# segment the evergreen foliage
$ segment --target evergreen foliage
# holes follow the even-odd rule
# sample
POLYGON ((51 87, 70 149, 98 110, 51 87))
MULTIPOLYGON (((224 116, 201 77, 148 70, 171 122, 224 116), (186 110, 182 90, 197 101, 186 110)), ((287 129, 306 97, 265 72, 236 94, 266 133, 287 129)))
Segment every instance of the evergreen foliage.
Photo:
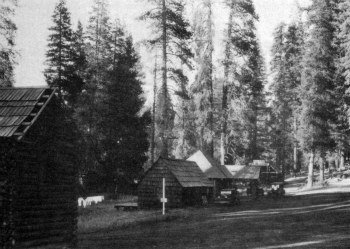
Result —
POLYGON ((252 0, 246 0, 234 2, 229 1, 229 6, 231 10, 231 17, 229 25, 229 37, 227 37, 226 58, 224 65, 226 68, 225 76, 228 88, 223 90, 227 92, 227 117, 228 147, 226 150, 231 156, 232 162, 236 159, 248 162, 261 157, 264 148, 262 134, 265 124, 264 118, 266 110, 266 106, 264 94, 264 87, 265 81, 264 68, 256 32, 255 22, 257 18, 252 0))
POLYGON ((87 60, 85 44, 85 35, 83 27, 80 21, 79 21, 75 32, 73 32, 72 41, 72 52, 71 57, 72 55, 71 77, 70 78, 71 84, 69 88, 69 95, 68 102, 74 107, 77 103, 80 95, 84 87, 85 83, 85 74, 87 67, 87 60))
POLYGON ((56 6, 53 13, 52 18, 54 25, 49 28, 50 32, 48 43, 48 50, 46 54, 47 60, 47 67, 44 73, 47 81, 48 85, 52 87, 58 87, 60 97, 66 102, 70 98, 71 90, 74 86, 75 82, 71 82, 72 76, 72 72, 71 68, 73 63, 72 58, 73 51, 72 46, 73 32, 71 26, 70 12, 68 11, 65 0, 60 0, 56 6))
POLYGON ((17 27, 13 20, 16 7, 17 9, 17 0, 10 0, 6 1, 1 1, 0 6, 0 87, 6 87, 13 86, 13 72, 15 63, 15 59, 16 53, 14 49, 15 43, 15 38, 17 27))
MULTIPOLYGON (((76 119, 84 138, 84 166, 82 170, 88 177, 93 175, 102 180, 99 187, 101 191, 113 192, 117 185, 119 190, 127 190, 141 174, 142 166, 147 161, 146 153, 149 147, 147 130, 150 122, 150 113, 140 113, 144 103, 142 96, 142 80, 140 72, 139 58, 135 50, 131 37, 126 35, 124 29, 118 21, 111 22, 108 13, 108 4, 106 0, 95 0, 86 34, 86 38, 84 42, 84 32, 79 24, 75 34, 74 55, 77 66, 74 71, 80 83, 81 89, 76 110, 76 119)), ((85 179, 93 185, 97 185, 94 179, 85 179)))
POLYGON ((273 81, 270 87, 273 96, 272 107, 272 117, 273 121, 272 132, 272 148, 275 149, 276 165, 281 167, 282 171, 286 170, 286 165, 293 165, 296 171, 297 159, 297 150, 296 135, 298 126, 299 108, 300 100, 298 95, 298 91, 300 87, 301 69, 301 63, 303 44, 303 31, 301 23, 294 23, 288 26, 282 23, 276 28, 274 36, 274 44, 272 48, 272 52, 273 58, 271 64, 271 70, 274 76, 273 81))
POLYGON ((192 98, 195 110, 194 109, 195 121, 195 128, 197 136, 196 143, 197 147, 213 156, 214 152, 214 116, 213 77, 213 53, 214 49, 213 44, 213 36, 212 5, 212 0, 202 0, 197 7, 193 22, 193 38, 195 46, 196 77, 194 82, 191 86, 191 90, 192 98))
POLYGON ((333 18, 331 4, 329 0, 323 1, 318 1, 314 0, 310 8, 309 15, 309 37, 306 43, 306 48, 303 60, 303 68, 301 80, 301 100, 302 106, 300 122, 299 137, 300 143, 303 149, 310 153, 310 158, 308 186, 312 186, 313 168, 313 159, 316 151, 320 152, 322 158, 324 158, 325 151, 333 148, 334 144, 331 134, 331 124, 335 122, 335 89, 334 78, 336 70, 334 57, 336 53, 333 46, 334 33, 333 18))
POLYGON ((166 157, 170 156, 172 144, 171 140, 175 139, 173 131, 176 111, 173 104, 172 94, 169 90, 169 83, 171 82, 180 89, 174 92, 183 99, 188 98, 187 87, 187 78, 182 67, 178 65, 186 66, 191 68, 191 61, 192 53, 188 44, 192 35, 188 22, 184 16, 184 0, 148 0, 152 5, 152 9, 144 13, 140 18, 142 20, 147 20, 151 22, 154 28, 154 37, 146 42, 152 47, 161 49, 162 53, 162 83, 159 89, 157 99, 157 112, 156 116, 157 136, 162 140, 162 149, 161 154, 166 157))
POLYGON ((100 132, 100 125, 103 118, 102 113, 103 106, 102 102, 105 97, 105 85, 108 79, 108 73, 107 69, 112 67, 113 58, 114 52, 111 50, 112 42, 111 23, 107 11, 107 1, 103 0, 95 0, 92 8, 86 33, 85 47, 87 64, 85 72, 85 83, 79 99, 78 107, 76 109, 76 115, 77 121, 81 130, 84 135, 85 151, 84 159, 85 163, 84 167, 86 172, 93 170, 98 172, 103 162, 103 149, 101 143, 102 135, 100 132))
POLYGON ((109 74, 110 79, 106 87, 106 98, 104 99, 103 118, 101 127, 104 135, 101 142, 104 149, 104 163, 106 167, 104 173, 105 181, 111 184, 116 179, 120 187, 126 183, 132 183, 134 179, 138 178, 143 166, 147 159, 146 154, 149 146, 146 129, 150 123, 150 115, 149 111, 140 116, 139 113, 144 104, 144 99, 141 97, 142 93, 142 83, 140 80, 139 58, 134 49, 132 39, 129 35, 121 44, 116 55, 117 59, 115 63, 114 68, 109 74))
POLYGON ((350 113, 350 97, 349 92, 350 80, 349 74, 350 70, 349 63, 349 39, 350 31, 349 26, 350 20, 349 9, 350 5, 348 1, 338 0, 332 1, 333 7, 333 14, 335 33, 334 44, 337 55, 335 62, 336 66, 336 70, 335 81, 337 105, 336 111, 337 121, 336 119, 334 138, 336 140, 338 152, 340 159, 340 168, 344 167, 345 150, 349 149, 350 130, 348 117, 350 113))

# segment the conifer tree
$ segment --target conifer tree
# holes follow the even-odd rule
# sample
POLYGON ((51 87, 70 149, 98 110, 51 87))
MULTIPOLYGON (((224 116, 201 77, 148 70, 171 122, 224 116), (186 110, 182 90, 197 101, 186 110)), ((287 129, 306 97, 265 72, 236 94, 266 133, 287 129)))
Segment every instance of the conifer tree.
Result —
POLYGON ((191 90, 192 97, 195 105, 196 125, 197 129, 197 140, 198 147, 213 156, 214 152, 214 110, 213 87, 213 32, 212 9, 212 4, 211 0, 202 0, 198 5, 194 16, 193 27, 193 37, 195 45, 195 59, 197 72, 195 81, 192 85, 191 90))
POLYGON ((73 49, 72 48, 72 37, 73 33, 71 27, 70 13, 67 8, 65 0, 60 0, 56 6, 53 13, 52 18, 54 25, 48 29, 52 32, 49 36, 48 50, 46 54, 47 60, 47 67, 44 73, 45 73, 46 80, 49 86, 54 87, 58 87, 59 90, 59 94, 63 101, 67 101, 70 96, 70 91, 73 84, 76 84, 71 81, 72 74, 71 70, 73 49))
POLYGON ((273 94, 272 109, 272 113, 274 121, 273 130, 273 146, 276 150, 276 164, 282 168, 283 172, 288 161, 291 162, 293 157, 293 161, 294 170, 296 170, 297 160, 297 150, 296 137, 299 100, 297 92, 300 86, 300 82, 301 60, 303 40, 302 34, 301 25, 296 23, 289 26, 287 26, 283 23, 277 27, 274 36, 274 44, 272 50, 273 59, 272 60, 272 70, 274 77, 273 82, 270 87, 271 91, 273 94), (294 153, 288 153, 292 151, 294 153))
MULTIPOLYGON (((263 62, 256 33, 255 22, 258 18, 255 12, 254 6, 252 0, 245 0, 241 1, 229 1, 229 5, 231 12, 225 53, 226 58, 224 62, 225 72, 225 77, 223 109, 227 111, 227 121, 228 144, 235 155, 239 157, 244 161, 250 161, 260 157, 263 150, 262 129, 265 126, 264 121, 265 107, 264 90, 265 79, 263 62)), ((228 151, 228 147, 224 150, 228 151)))
POLYGON ((78 77, 82 77, 84 81, 81 93, 79 97, 75 113, 76 120, 84 138, 84 162, 83 171, 86 173, 97 174, 102 180, 104 170, 107 166, 104 160, 105 150, 102 145, 102 141, 106 135, 102 126, 104 110, 105 106, 104 99, 106 99, 106 85, 109 79, 109 72, 113 67, 114 50, 112 49, 113 45, 113 34, 110 19, 108 15, 108 5, 106 0, 94 0, 86 32, 79 32, 79 27, 76 33, 75 54, 76 61, 80 60, 84 61, 85 56, 87 64, 78 70, 78 77), (82 43, 84 39, 84 46, 82 43))
POLYGON ((13 73, 15 61, 15 57, 16 53, 14 49, 15 43, 15 36, 17 28, 13 20, 15 12, 17 5, 17 0, 10 0, 6 1, 2 1, 0 4, 0 87, 6 87, 13 86, 13 73))
POLYGON ((69 87, 69 91, 70 95, 68 101, 74 108, 78 101, 78 99, 84 87, 85 83, 85 74, 87 66, 87 61, 85 43, 85 34, 81 22, 79 21, 75 32, 73 32, 72 41, 72 64, 70 68, 71 72, 71 76, 70 81, 72 82, 69 87))
MULTIPOLYGON (((310 8, 308 24, 310 28, 308 41, 306 43, 306 49, 303 60, 303 68, 301 82, 301 98, 302 108, 300 122, 300 141, 302 146, 310 155, 308 181, 308 187, 311 187, 313 183, 313 169, 315 153, 319 152, 324 162, 325 151, 332 148, 334 143, 331 137, 331 128, 330 124, 334 121, 335 108, 334 89, 335 62, 334 57, 335 53, 333 45, 334 33, 331 4, 329 0, 322 1, 314 0, 310 8)), ((320 174, 320 180, 323 181, 323 164, 322 162, 320 174)))
POLYGON ((180 0, 150 0, 149 2, 153 5, 151 9, 139 18, 142 20, 147 20, 151 21, 154 27, 154 38, 147 42, 153 47, 161 48, 162 64, 161 68, 162 72, 162 83, 158 92, 157 103, 158 111, 156 119, 158 135, 162 141, 162 150, 161 154, 166 157, 171 154, 171 144, 170 140, 173 138, 173 134, 175 111, 172 101, 172 97, 169 90, 169 83, 172 82, 178 85, 180 88, 178 95, 184 96, 185 92, 184 84, 185 76, 179 65, 183 65, 190 66, 190 60, 192 54, 187 44, 191 37, 191 33, 189 29, 189 24, 184 17, 184 1, 180 0))
POLYGON ((288 81, 287 86, 289 90, 289 104, 292 110, 292 131, 293 136, 292 140, 293 148, 293 169, 295 173, 298 168, 298 155, 299 147, 297 137, 298 129, 299 125, 300 109, 300 99, 299 92, 301 84, 302 60, 303 55, 305 38, 304 31, 303 23, 299 20, 288 27, 285 37, 285 49, 286 53, 285 57, 287 70, 287 79, 288 81))
POLYGON ((337 99, 337 119, 335 129, 335 139, 337 144, 337 148, 340 159, 340 163, 339 164, 340 168, 344 168, 345 155, 345 150, 349 148, 350 128, 348 118, 350 111, 350 96, 349 92, 350 82, 350 66, 349 62, 350 54, 349 46, 350 42, 349 36, 350 32, 349 26, 350 22, 350 14, 349 10, 350 4, 348 1, 340 0, 333 0, 333 9, 335 33, 336 35, 333 43, 337 51, 336 66, 336 74, 335 79, 337 99))
POLYGON ((104 182, 112 187, 114 180, 117 180, 118 188, 129 186, 134 180, 138 178, 143 165, 147 161, 146 153, 149 147, 148 136, 146 131, 150 123, 151 116, 149 112, 139 116, 139 114, 144 104, 144 100, 142 97, 142 84, 139 73, 139 58, 134 49, 132 38, 129 36, 124 39, 123 33, 117 26, 115 29, 115 58, 113 70, 109 72, 109 80, 106 87, 106 96, 104 103, 102 126, 104 136, 102 140, 102 145, 105 150, 104 166, 104 182))
POLYGON ((104 149, 101 144, 101 140, 103 136, 101 132, 101 124, 103 117, 102 115, 104 106, 103 102, 106 92, 106 85, 109 79, 109 69, 113 68, 114 53, 113 48, 113 38, 112 25, 108 13, 108 4, 106 0, 94 0, 86 33, 85 50, 86 51, 87 65, 84 76, 85 80, 83 89, 79 99, 79 103, 77 108, 76 115, 80 128, 84 135, 86 147, 85 158, 86 165, 85 166, 86 170, 98 170, 104 163, 103 161, 104 149))
POLYGON ((290 121, 292 111, 290 103, 291 101, 290 90, 287 85, 288 83, 286 56, 285 45, 285 31, 286 25, 283 23, 276 28, 274 35, 274 43, 272 50, 273 58, 271 64, 271 69, 274 74, 274 79, 271 88, 274 98, 272 107, 274 116, 275 123, 274 128, 274 146, 272 146, 276 148, 276 165, 281 167, 284 173, 285 158, 286 159, 288 147, 290 148, 290 139, 288 135, 291 133, 291 127, 287 124, 291 124, 291 119, 290 121))
POLYGON ((222 104, 221 108, 222 114, 220 140, 220 161, 221 165, 225 165, 225 157, 227 150, 227 129, 228 95, 228 89, 230 74, 230 68, 232 65, 232 60, 231 39, 233 30, 234 5, 233 0, 231 3, 227 2, 227 4, 230 9, 229 17, 227 25, 227 36, 225 40, 225 57, 223 62, 224 70, 224 76, 222 92, 222 104))

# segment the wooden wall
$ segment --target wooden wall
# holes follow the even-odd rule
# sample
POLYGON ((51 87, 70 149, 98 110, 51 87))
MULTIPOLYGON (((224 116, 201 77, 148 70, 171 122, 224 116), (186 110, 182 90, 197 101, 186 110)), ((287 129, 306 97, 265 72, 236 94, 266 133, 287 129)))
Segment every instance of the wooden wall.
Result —
POLYGON ((9 219, 13 220, 13 236, 6 239, 15 240, 15 248, 26 248, 49 245, 51 248, 76 247, 77 220, 77 195, 76 191, 77 181, 77 168, 74 164, 75 158, 74 151, 69 147, 69 143, 64 143, 61 138, 69 136, 68 127, 56 127, 61 123, 57 122, 57 118, 62 118, 57 111, 55 104, 50 104, 42 114, 21 142, 12 142, 12 149, 11 155, 7 155, 7 158, 2 158, 2 162, 11 160, 15 171, 15 175, 8 184, 13 186, 12 200, 11 205, 12 213, 4 215, 9 219))
POLYGON ((166 180, 166 197, 168 200, 167 207, 178 207, 182 206, 182 187, 168 169, 164 166, 158 163, 156 163, 146 174, 144 178, 141 182, 138 187, 138 203, 140 208, 162 207, 161 206, 160 198, 162 197, 162 179, 165 178, 166 180))

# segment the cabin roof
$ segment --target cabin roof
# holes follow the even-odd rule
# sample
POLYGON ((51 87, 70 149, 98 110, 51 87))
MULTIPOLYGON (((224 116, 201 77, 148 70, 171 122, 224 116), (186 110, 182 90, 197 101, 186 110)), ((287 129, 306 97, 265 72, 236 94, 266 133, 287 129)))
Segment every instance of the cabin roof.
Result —
POLYGON ((21 140, 40 115, 54 94, 55 89, 45 88, 1 88, 0 93, 0 137, 7 138, 13 137, 18 140, 21 140))
POLYGON ((245 165, 225 165, 225 168, 230 172, 233 177, 233 179, 235 175, 241 170, 245 167, 247 166, 245 165))
POLYGON ((235 174, 234 177, 236 179, 240 179, 255 180, 259 179, 260 175, 260 173, 261 167, 251 166, 248 166, 244 167, 235 174))
POLYGON ((159 158, 158 163, 164 164, 170 171, 178 181, 182 187, 186 188, 193 187, 213 187, 212 183, 211 183, 200 169, 198 165, 194 162, 182 160, 159 158))
POLYGON ((232 179, 233 177, 231 173, 224 166, 220 165, 220 163, 212 157, 205 153, 200 150, 196 151, 193 155, 186 160, 191 161, 195 161, 198 165, 203 171, 206 176, 210 179, 232 179), (210 168, 203 170, 200 164, 205 163, 204 161, 205 159, 209 162, 210 166, 210 168))

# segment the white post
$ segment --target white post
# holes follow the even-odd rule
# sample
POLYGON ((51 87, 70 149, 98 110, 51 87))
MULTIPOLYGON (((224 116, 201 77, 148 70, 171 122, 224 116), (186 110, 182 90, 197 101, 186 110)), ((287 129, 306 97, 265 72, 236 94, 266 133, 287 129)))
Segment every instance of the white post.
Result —
POLYGON ((166 201, 165 196, 165 178, 163 178, 163 194, 162 198, 163 196, 162 201, 163 205, 162 214, 165 215, 165 205, 166 201))

